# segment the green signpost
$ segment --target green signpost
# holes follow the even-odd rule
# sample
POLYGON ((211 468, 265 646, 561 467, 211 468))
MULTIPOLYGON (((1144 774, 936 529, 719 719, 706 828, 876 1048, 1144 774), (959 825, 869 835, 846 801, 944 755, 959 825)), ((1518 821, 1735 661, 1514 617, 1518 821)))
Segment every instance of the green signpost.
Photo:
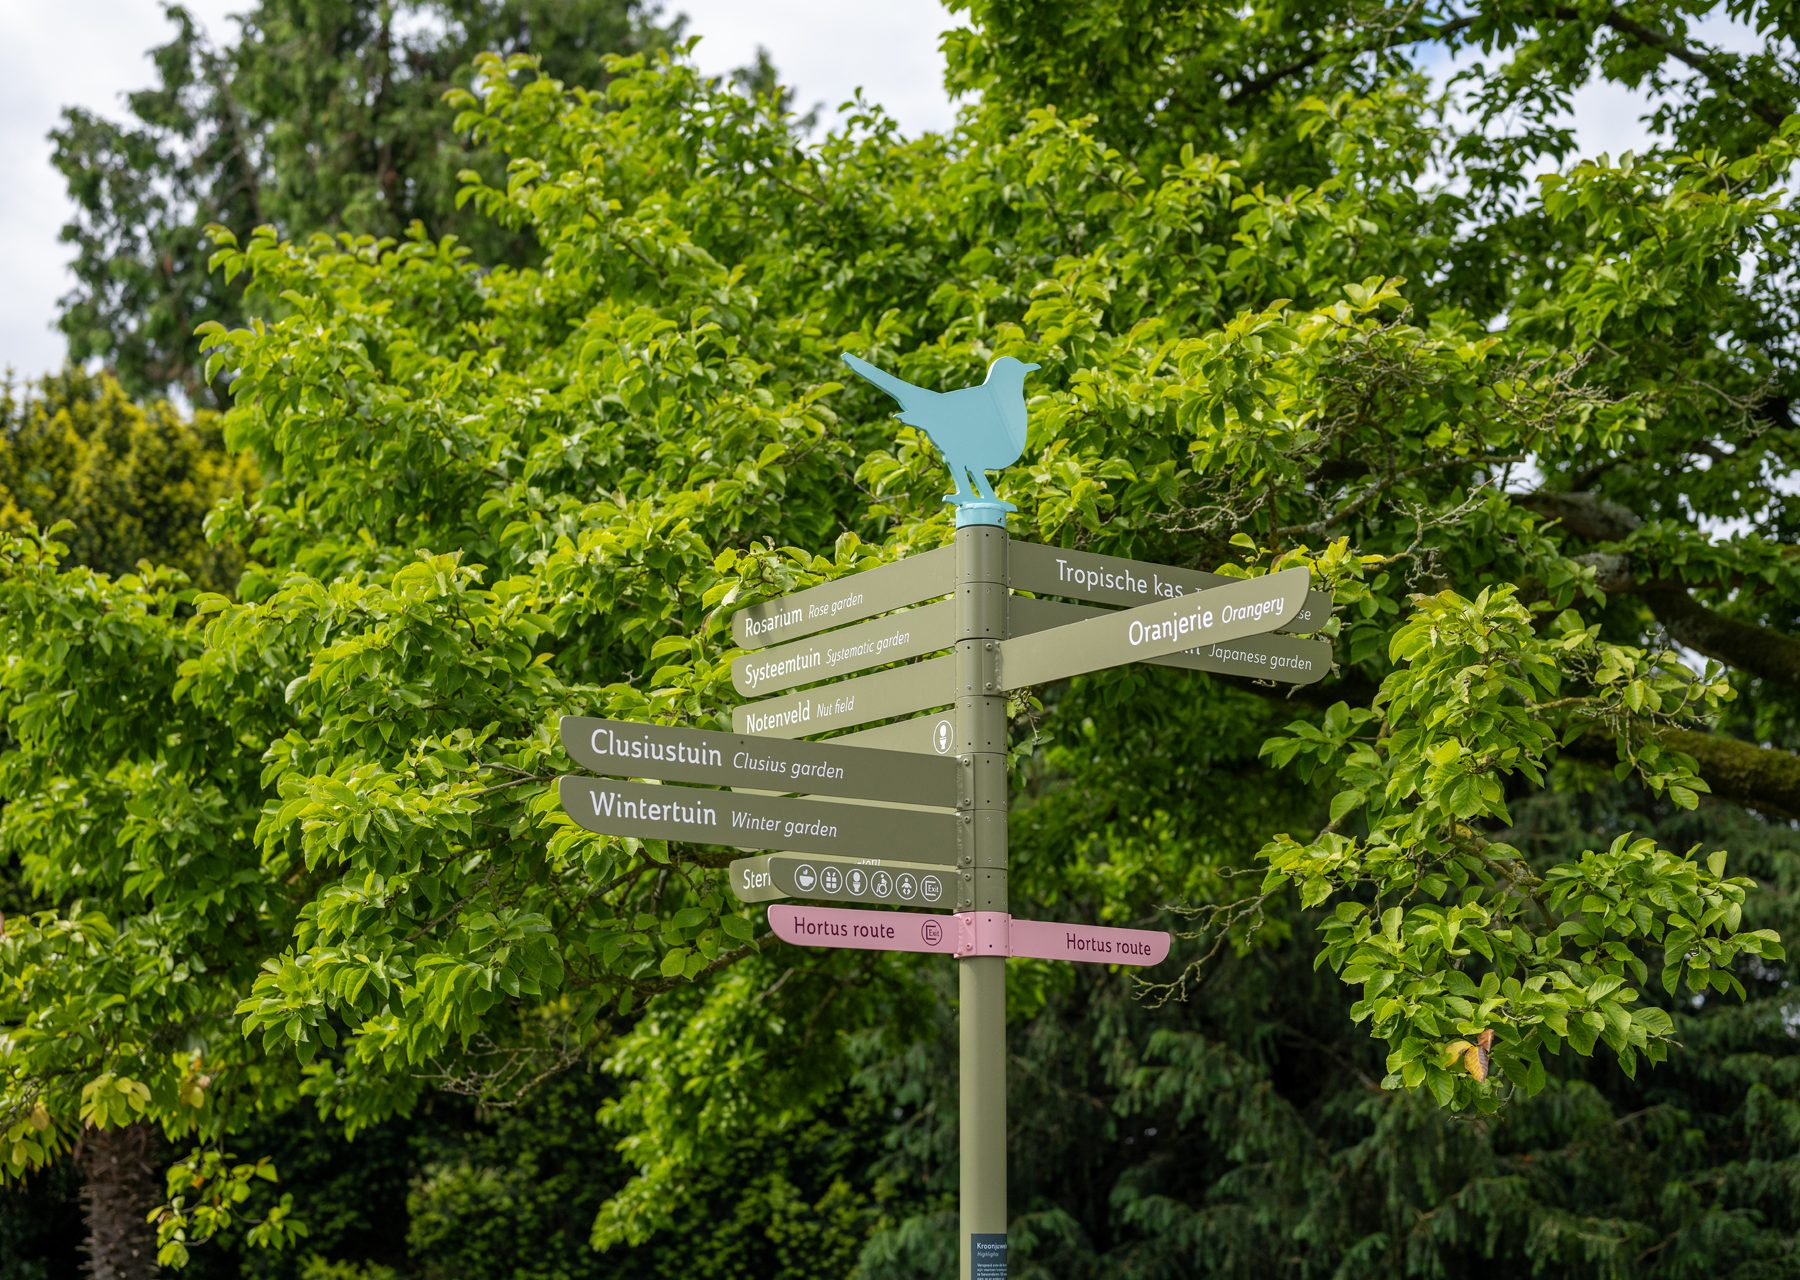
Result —
POLYGON ((738 706, 733 713, 733 728, 739 732, 787 738, 832 732, 951 703, 956 664, 952 657, 945 656, 738 706))
POLYGON ((924 430, 953 466, 956 527, 952 545, 745 608, 733 616, 733 687, 756 699, 733 710, 733 733, 565 717, 561 736, 573 760, 601 777, 563 777, 562 806, 580 825, 599 833, 773 851, 732 861, 728 883, 745 903, 797 898, 955 913, 948 917, 834 908, 768 908, 776 934, 794 944, 949 954, 959 963, 960 1280, 1005 1280, 1007 1269, 1005 962, 1010 955, 1144 966, 1167 956, 1166 933, 1013 919, 1008 913, 1007 774, 1008 692, 1137 661, 1296 685, 1321 680, 1332 668, 1329 643, 1306 636, 1329 621, 1331 602, 1299 567, 1247 579, 1008 540, 1004 520, 1013 507, 995 496, 983 473, 1011 464, 1025 443, 1024 376, 1038 367, 1003 356, 983 384, 943 394, 916 387, 849 356, 850 366, 901 404, 900 418, 924 430), (687 785, 648 785, 619 778, 646 778, 687 785))
MULTIPOLYGON (((1332 667, 1332 649, 1327 641, 1279 634, 1257 634, 1226 642, 1206 643, 1194 649, 1142 659, 1147 664, 1198 670, 1281 683, 1305 685, 1321 680, 1332 667)), ((1018 637, 1104 615, 1106 610, 1064 602, 1014 595, 1009 601, 1009 635, 1018 637)))
POLYGON ((575 762, 591 773, 611 777, 644 778, 773 792, 835 796, 948 808, 958 804, 960 771, 952 759, 923 759, 909 753, 800 741, 784 741, 712 731, 565 715, 559 724, 563 746, 575 762))
POLYGON ((1110 667, 1268 632, 1295 616, 1305 600, 1308 570, 1295 568, 1144 605, 1003 641, 1000 645, 1000 689, 1017 689, 1110 667))
POLYGON ((761 696, 950 648, 954 640, 954 604, 948 600, 897 613, 740 657, 732 663, 733 684, 741 694, 761 696))
POLYGON ((734 861, 728 870, 733 894, 745 902, 797 898, 901 906, 917 909, 951 911, 956 908, 956 870, 927 862, 874 859, 825 858, 798 854, 766 854, 734 861))
POLYGON ((733 617, 733 637, 740 647, 758 648, 836 627, 949 594, 954 562, 951 548, 941 548, 738 611, 733 617))
MULTIPOLYGON (((1010 586, 1016 590, 1107 604, 1133 606, 1194 593, 1240 580, 1223 575, 1099 554, 1015 541, 1009 547, 1010 586)), ((1308 591, 1302 605, 1289 622, 1274 630, 1306 633, 1318 630, 1330 616, 1332 603, 1328 593, 1308 591)))
POLYGON ((561 806, 577 823, 596 833, 751 849, 769 849, 900 858, 954 865, 966 821, 956 813, 759 796, 689 787, 675 787, 567 775, 559 780, 561 806))
POLYGON ((956 719, 954 710, 930 713, 839 736, 828 740, 834 744, 854 744, 901 752, 912 752, 942 756, 953 756, 957 748, 956 719))

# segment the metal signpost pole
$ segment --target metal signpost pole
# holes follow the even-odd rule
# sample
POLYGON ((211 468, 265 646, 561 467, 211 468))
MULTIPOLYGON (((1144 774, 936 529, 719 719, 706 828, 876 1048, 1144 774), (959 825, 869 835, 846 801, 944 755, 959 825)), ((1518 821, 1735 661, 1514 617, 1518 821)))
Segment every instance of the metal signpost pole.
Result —
MULTIPOLYGON (((957 688, 955 752, 963 764, 966 834, 963 848, 958 909, 964 913, 1007 913, 1007 701, 998 684, 999 643, 1007 637, 1007 539, 1004 504, 966 502, 955 511, 957 688)), ((1006 960, 1004 954, 968 955, 959 960, 960 1191, 959 1272, 961 1280, 1004 1280, 1006 1273, 1006 960)))

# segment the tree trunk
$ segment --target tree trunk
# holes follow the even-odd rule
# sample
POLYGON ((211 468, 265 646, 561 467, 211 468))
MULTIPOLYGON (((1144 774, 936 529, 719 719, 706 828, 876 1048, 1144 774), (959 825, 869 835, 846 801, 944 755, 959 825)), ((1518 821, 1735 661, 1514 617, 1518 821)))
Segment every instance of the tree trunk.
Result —
POLYGON ((83 1178, 81 1200, 87 1233, 84 1275, 91 1280, 152 1280, 158 1273, 154 1229, 145 1218, 160 1199, 155 1134, 147 1124, 137 1123, 123 1127, 86 1130, 75 1153, 83 1178))

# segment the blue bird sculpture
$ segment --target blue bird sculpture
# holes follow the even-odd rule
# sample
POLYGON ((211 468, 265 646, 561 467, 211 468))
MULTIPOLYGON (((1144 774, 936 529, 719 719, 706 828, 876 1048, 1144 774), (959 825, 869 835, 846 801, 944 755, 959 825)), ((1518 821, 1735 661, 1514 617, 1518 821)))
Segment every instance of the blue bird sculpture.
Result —
POLYGON ((948 392, 937 392, 914 386, 847 352, 841 358, 855 372, 897 401, 901 410, 893 416, 924 431, 938 449, 951 469, 956 491, 944 499, 952 504, 989 503, 1010 511, 1017 508, 997 498, 984 473, 1006 467, 1019 458, 1027 440, 1027 413, 1023 391, 1025 375, 1041 367, 1006 355, 993 362, 982 384, 948 392))

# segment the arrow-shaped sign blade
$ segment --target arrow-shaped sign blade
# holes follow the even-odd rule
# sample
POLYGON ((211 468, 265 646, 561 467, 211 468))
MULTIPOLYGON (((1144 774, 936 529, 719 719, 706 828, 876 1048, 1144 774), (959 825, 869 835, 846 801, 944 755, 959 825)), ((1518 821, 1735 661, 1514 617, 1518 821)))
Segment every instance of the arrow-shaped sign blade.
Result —
POLYGON ((955 602, 946 600, 740 656, 731 664, 734 687, 742 694, 759 696, 838 677, 949 648, 955 643, 955 602))
MULTIPOLYGON (((1008 543, 1008 576, 1012 590, 1132 607, 1230 584, 1234 579, 1218 574, 1114 556, 1043 545, 1014 539, 1008 543)), ((1309 592, 1300 611, 1277 630, 1307 634, 1319 630, 1330 618, 1334 602, 1328 592, 1309 592)))
POLYGON ((841 578, 781 598, 746 607, 732 614, 733 638, 741 648, 756 648, 802 637, 945 595, 954 589, 955 557, 953 547, 943 547, 841 578))
POLYGON ((667 786, 567 775, 558 780, 563 811, 584 829, 600 834, 755 849, 891 858, 950 866, 957 862, 962 819, 956 813, 751 795, 681 786, 667 786))
MULTIPOLYGON (((1332 645, 1323 640, 1270 633, 1245 637, 1222 643, 1210 642, 1199 647, 1144 660, 1153 665, 1161 665, 1305 686, 1323 679, 1332 670, 1332 645)), ((1015 637, 1036 633, 1106 615, 1109 611, 1085 605, 1014 595, 1009 600, 1009 635, 1015 637)), ((919 750, 896 741, 886 745, 903 750, 919 750)))
POLYGON ((582 768, 606 777, 645 778, 784 793, 827 795, 937 807, 954 807, 958 800, 958 769, 953 759, 923 760, 916 753, 834 743, 818 744, 671 726, 661 726, 587 717, 563 716, 559 731, 566 751, 582 768))
POLYGON ((732 892, 741 901, 750 902, 794 898, 917 907, 929 910, 953 911, 957 888, 954 868, 938 864, 884 859, 864 859, 780 853, 737 859, 729 865, 729 879, 732 892))
POLYGON ((807 946, 869 950, 955 953, 961 937, 954 918, 905 912, 803 907, 776 904, 768 907, 768 919, 773 932, 785 942, 807 946))
POLYGON ((957 659, 950 654, 738 706, 732 713, 735 732, 781 738, 797 738, 832 732, 955 702, 957 659))
POLYGON ((1298 613, 1306 597, 1311 573, 1304 567, 1295 568, 1144 605, 1030 635, 1004 640, 1000 645, 1000 688, 1011 690, 1275 630, 1298 613))

